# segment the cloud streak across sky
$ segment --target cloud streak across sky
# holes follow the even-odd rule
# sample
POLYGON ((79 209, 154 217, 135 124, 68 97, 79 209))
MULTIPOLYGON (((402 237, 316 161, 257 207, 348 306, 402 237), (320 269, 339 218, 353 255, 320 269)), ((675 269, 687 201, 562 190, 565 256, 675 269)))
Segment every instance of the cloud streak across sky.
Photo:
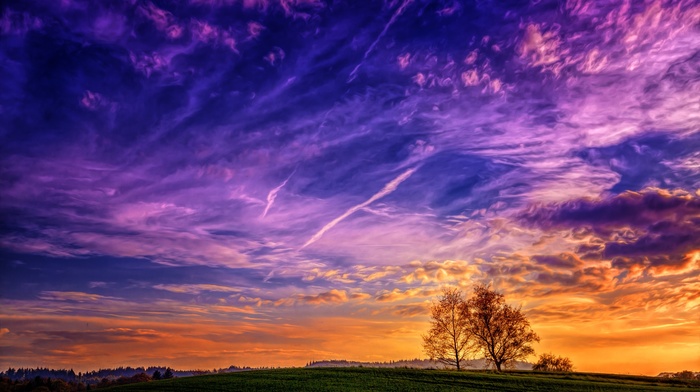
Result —
POLYGON ((469 289, 475 282, 490 283, 526 311, 542 340, 537 350, 570 356, 579 370, 654 373, 700 367, 697 315, 700 305, 700 94, 700 6, 692 0, 522 2, 510 5, 489 1, 247 1, 191 0, 175 5, 161 2, 113 3, 68 0, 59 2, 9 1, 0 6, 0 281, 0 366, 97 367, 158 364, 187 368, 239 365, 300 365, 311 359, 385 360, 420 357, 420 336, 427 328, 427 304, 445 284, 469 289))
POLYGON ((352 207, 346 211, 344 213, 327 224, 311 237, 302 247, 302 249, 310 245, 320 239, 324 233, 331 229, 340 222, 361 209, 369 206, 374 202, 382 198, 396 190, 397 187, 414 173, 416 169, 409 169, 401 174, 383 187, 379 192, 373 195, 367 200, 359 204, 352 207))

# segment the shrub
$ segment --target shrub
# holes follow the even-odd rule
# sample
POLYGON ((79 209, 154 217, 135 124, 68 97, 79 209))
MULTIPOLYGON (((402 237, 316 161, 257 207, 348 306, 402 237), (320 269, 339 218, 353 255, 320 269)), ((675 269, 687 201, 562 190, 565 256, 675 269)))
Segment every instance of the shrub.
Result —
POLYGON ((550 353, 548 354, 541 354, 538 360, 533 366, 533 371, 540 371, 563 372, 569 372, 573 371, 573 367, 572 363, 570 359, 566 357, 556 356, 550 353))

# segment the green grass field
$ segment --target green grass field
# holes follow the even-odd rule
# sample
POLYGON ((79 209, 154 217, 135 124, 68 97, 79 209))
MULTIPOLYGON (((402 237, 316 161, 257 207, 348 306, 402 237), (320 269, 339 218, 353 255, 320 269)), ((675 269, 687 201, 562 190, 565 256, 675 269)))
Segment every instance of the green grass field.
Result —
POLYGON ((700 389, 700 382, 637 376, 611 375, 578 373, 564 374, 554 374, 523 372, 508 372, 499 374, 485 371, 465 371, 461 372, 436 370, 360 368, 301 368, 293 369, 259 370, 224 374, 200 376, 127 385, 105 389, 111 391, 286 391, 479 391, 676 391, 700 389))

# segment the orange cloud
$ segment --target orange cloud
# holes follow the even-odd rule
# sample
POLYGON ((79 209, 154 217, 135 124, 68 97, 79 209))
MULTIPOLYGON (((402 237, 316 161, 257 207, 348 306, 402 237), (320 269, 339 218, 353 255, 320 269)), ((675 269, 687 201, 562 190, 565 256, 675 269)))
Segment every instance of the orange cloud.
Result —
POLYGON ((419 281, 424 284, 429 283, 441 283, 451 281, 469 281, 474 276, 479 274, 479 270, 477 266, 463 260, 446 260, 441 262, 437 261, 431 261, 424 263, 419 261, 411 263, 410 266, 416 269, 400 278, 402 281, 408 283, 419 281))
POLYGON ((377 293, 376 300, 380 302, 387 302, 400 301, 406 299, 418 297, 429 297, 435 295, 439 292, 439 289, 434 288, 430 289, 415 288, 403 291, 399 289, 394 289, 390 291, 385 290, 377 293))
POLYGON ((287 305, 291 305, 297 303, 303 303, 316 305, 327 304, 335 304, 347 302, 348 300, 347 292, 344 290, 340 290, 332 289, 332 290, 315 294, 298 294, 288 298, 283 298, 274 302, 274 306, 287 305))
POLYGON ((395 306, 392 310, 392 314, 401 317, 409 317, 424 316, 429 314, 429 303, 416 303, 412 304, 403 304, 395 306))
POLYGON ((97 301, 107 299, 116 299, 113 297, 108 297, 100 295, 87 293, 83 292, 73 292, 51 291, 42 291, 39 297, 41 299, 53 301, 75 301, 79 302, 92 301, 97 301))

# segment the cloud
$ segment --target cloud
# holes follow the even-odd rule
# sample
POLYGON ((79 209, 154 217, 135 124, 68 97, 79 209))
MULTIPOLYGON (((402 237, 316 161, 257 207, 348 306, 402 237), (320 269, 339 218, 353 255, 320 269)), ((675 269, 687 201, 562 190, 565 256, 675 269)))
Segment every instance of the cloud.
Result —
POLYGON ((561 42, 554 31, 543 32, 540 25, 534 24, 530 24, 526 26, 524 35, 520 43, 518 50, 522 58, 529 62, 530 65, 535 67, 540 66, 548 66, 559 61, 564 54, 559 54, 560 50, 561 42))
POLYGON ((628 191, 605 199, 580 199, 563 203, 531 207, 528 211, 521 215, 522 220, 531 225, 544 228, 589 227, 599 231, 611 228, 620 228, 631 225, 635 227, 647 227, 671 217, 680 223, 690 222, 700 214, 700 202, 697 195, 683 190, 669 190, 650 188, 639 192, 628 191))
POLYGON ((460 282, 470 281, 474 278, 478 276, 480 272, 477 266, 463 260, 446 260, 441 262, 437 261, 431 261, 423 263, 419 262, 415 262, 411 264, 413 271, 401 277, 401 281, 408 283, 419 282, 423 284, 430 283, 443 283, 455 281, 460 282))
MULTIPOLYGON (((628 191, 603 199, 579 199, 563 203, 532 207, 520 217, 526 224, 548 230, 574 230, 587 239, 578 243, 577 251, 586 259, 610 259, 612 267, 622 271, 620 277, 637 277, 642 273, 657 275, 689 272, 697 263, 697 251, 700 247, 700 232, 697 228, 700 220, 700 200, 697 194, 679 189, 671 190, 650 188, 637 192, 628 191)), ((566 254, 565 258, 546 256, 534 256, 535 260, 545 264, 582 263, 575 254, 566 254)))
POLYGON ((262 32, 262 31, 266 29, 264 26, 259 23, 252 21, 247 23, 247 27, 248 35, 248 39, 256 39, 262 32))
POLYGON ((184 28, 177 23, 172 13, 159 8, 151 3, 147 3, 144 5, 137 7, 138 13, 142 16, 150 20, 157 29, 165 34, 170 39, 175 39, 180 38, 183 34, 184 28))
POLYGON ((433 289, 414 288, 403 291, 399 289, 394 289, 390 291, 384 290, 380 292, 376 295, 375 299, 380 302, 390 302, 399 301, 411 298, 420 297, 430 297, 438 293, 440 291, 437 289, 433 289))
POLYGON ((116 299, 118 298, 82 292, 62 291, 42 291, 39 296, 40 299, 52 301, 65 301, 88 302, 94 302, 103 300, 108 299, 116 299))
POLYGON ((213 312, 231 313, 256 314, 258 313, 251 307, 249 306, 242 307, 238 307, 226 305, 217 305, 211 307, 213 312))
POLYGON ((429 314, 429 303, 417 303, 415 304, 407 304, 397 305, 392 308, 392 313, 398 316, 411 318, 409 317, 425 316, 429 314))
POLYGON ((536 255, 532 256, 532 260, 537 263, 548 267, 555 268, 571 269, 580 267, 584 264, 575 253, 567 253, 569 252, 556 255, 536 255))
POLYGON ((278 193, 287 183, 294 173, 293 171, 281 184, 274 188, 268 193, 267 198, 267 203, 262 215, 263 219, 267 214, 269 210, 272 206, 276 198, 278 193))
POLYGON ((137 329, 118 327, 116 328, 106 328, 101 330, 93 331, 51 330, 31 333, 33 336, 32 345, 36 348, 43 347, 59 355, 73 356, 79 354, 68 347, 102 344, 114 344, 143 343, 163 340, 168 337, 168 334, 164 334, 152 329, 137 329))
POLYGON ((10 333, 10 330, 7 328, 0 328, 0 337, 1 337, 5 335, 10 333))
POLYGON ((226 47, 235 53, 238 53, 237 44, 237 40, 231 32, 204 21, 193 19, 190 23, 190 30, 194 39, 203 43, 220 45, 226 47))
POLYGON ((369 299, 372 297, 371 294, 359 292, 358 292, 350 294, 352 295, 349 297, 354 300, 364 300, 369 299))
POLYGON ((313 268, 304 276, 303 281, 313 281, 317 279, 323 279, 331 282, 350 283, 354 283, 355 281, 350 273, 342 271, 339 269, 329 269, 313 268))
POLYGON ((301 302, 315 305, 326 304, 335 304, 347 302, 348 300, 347 294, 345 290, 338 290, 334 289, 329 291, 316 294, 308 295, 299 295, 295 296, 296 300, 301 302))
POLYGON ((205 292, 214 292, 233 293, 240 292, 239 288, 210 284, 159 284, 152 287, 156 289, 168 291, 175 293, 198 294, 205 292))
MULTIPOLYGON (((649 187, 693 189, 700 178, 700 172, 693 170, 693 164, 685 164, 693 161, 696 151, 694 147, 700 141, 700 133, 697 132, 682 136, 655 133, 627 139, 613 145, 582 149, 576 153, 589 164, 605 168, 619 174, 619 181, 609 190, 618 193, 628 190, 637 191, 649 187)), ((681 83, 686 84, 693 75, 686 72, 677 72, 685 76, 673 76, 681 83)), ((672 68, 677 65, 681 66, 686 62, 681 62, 670 67, 672 68)), ((696 55, 700 61, 700 53, 696 55)))
POLYGON ((393 14, 392 16, 380 33, 370 45, 364 53, 362 61, 356 65, 350 73, 348 80, 349 83, 354 80, 358 71, 363 63, 374 50, 379 41, 382 39, 389 29, 396 21, 397 19, 405 10, 412 2, 412 0, 403 0, 401 4, 393 14))
POLYGON ((101 94, 87 90, 86 90, 83 97, 80 101, 81 106, 87 109, 92 110, 96 110, 102 107, 110 105, 110 102, 104 98, 101 94))
POLYGON ((26 12, 17 12, 7 7, 5 7, 2 12, 2 16, 0 18, 0 31, 4 35, 23 35, 30 31, 40 29, 44 24, 41 19, 26 12))
POLYGON ((168 60, 157 53, 137 55, 133 53, 130 53, 129 57, 134 68, 138 71, 142 73, 148 78, 153 74, 167 69, 169 62, 168 60))
POLYGON ((305 248, 315 242, 323 236, 323 234, 332 228, 346 218, 356 212, 389 194, 395 191, 398 186, 412 175, 418 168, 412 168, 405 171, 397 177, 388 183, 377 193, 364 202, 354 206, 349 209, 344 213, 327 224, 307 241, 301 248, 301 249, 305 248))
POLYGON ((241 4, 247 10, 253 10, 263 14, 273 11, 282 10, 285 16, 290 18, 308 20, 312 15, 325 7, 324 2, 317 0, 297 0, 293 1, 285 0, 192 0, 188 3, 198 6, 221 7, 228 7, 241 4))
POLYGON ((273 48, 264 58, 271 66, 275 66, 280 64, 281 61, 284 60, 285 56, 285 52, 281 49, 277 47, 273 48))

